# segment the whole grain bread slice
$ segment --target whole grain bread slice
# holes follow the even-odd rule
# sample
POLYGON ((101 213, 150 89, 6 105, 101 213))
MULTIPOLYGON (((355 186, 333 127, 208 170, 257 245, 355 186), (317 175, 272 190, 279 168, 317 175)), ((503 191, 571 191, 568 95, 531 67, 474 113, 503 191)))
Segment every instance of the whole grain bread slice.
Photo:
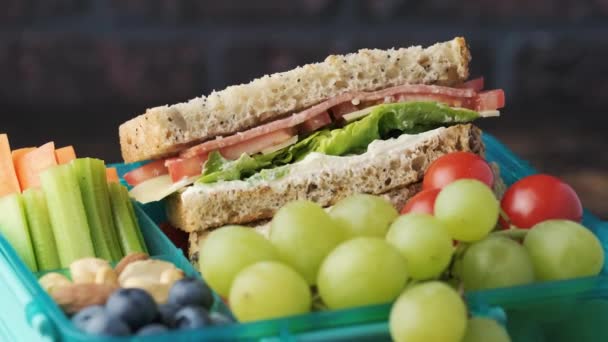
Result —
POLYGON ((178 104, 161 106, 149 109, 143 114, 124 123, 118 128, 123 159, 127 162, 132 162, 163 157, 176 153, 187 146, 219 136, 230 135, 306 108, 342 93, 352 91, 371 91, 406 84, 433 84, 449 86, 460 83, 468 78, 470 54, 464 38, 457 38, 425 48, 418 46, 388 50, 364 49, 352 54, 328 56, 323 62, 301 66, 289 71, 261 77, 248 83, 234 86, 178 104))
POLYGON ((420 181, 429 164, 440 156, 453 151, 471 151, 483 155, 483 144, 481 140, 481 130, 470 124, 440 128, 415 135, 404 135, 390 141, 376 141, 369 146, 367 152, 356 156, 341 157, 311 154, 305 159, 290 166, 287 174, 278 180, 268 181, 238 181, 222 182, 211 185, 194 185, 181 192, 174 194, 167 199, 167 214, 172 225, 188 232, 198 231, 230 224, 238 224, 256 221, 272 217, 277 210, 285 204, 293 200, 306 199, 314 201, 324 207, 330 206, 339 200, 355 193, 383 194, 395 189, 400 189, 420 181))
MULTIPOLYGON (((396 188, 380 195, 392 203, 394 207, 399 210, 404 206, 408 199, 421 190, 422 183, 418 182, 402 188, 396 188)), ((194 231, 189 234, 189 242, 188 255, 189 259, 197 268, 199 248, 200 244, 204 242, 207 237, 213 230, 204 230, 200 231, 194 231)), ((270 230, 270 220, 268 219, 241 224, 244 226, 250 227, 259 233, 266 237, 268 237, 270 230)))

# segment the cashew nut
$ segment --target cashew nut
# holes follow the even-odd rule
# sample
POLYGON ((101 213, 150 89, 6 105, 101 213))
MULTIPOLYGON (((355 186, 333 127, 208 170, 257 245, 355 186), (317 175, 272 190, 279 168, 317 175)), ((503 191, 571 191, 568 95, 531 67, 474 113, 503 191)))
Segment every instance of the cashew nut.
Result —
POLYGON ((115 268, 116 274, 120 275, 126 266, 134 262, 149 259, 149 255, 145 253, 141 252, 132 252, 123 257, 116 266, 115 268))
POLYGON ((106 267, 110 267, 109 262, 105 260, 97 258, 83 258, 70 263, 70 269, 71 275, 73 282, 77 284, 88 283, 94 283, 95 281, 97 272, 102 268, 106 267))
POLYGON ((133 262, 127 265, 119 275, 119 282, 123 288, 132 287, 140 288, 148 292, 154 298, 157 303, 162 304, 167 302, 169 290, 176 281, 184 277, 183 271, 175 267, 172 263, 164 261, 163 260, 142 260, 133 262))
POLYGON ((151 260, 134 261, 126 266, 119 276, 119 283, 124 287, 125 281, 131 278, 136 278, 156 283, 161 283, 161 274, 167 270, 173 270, 177 268, 172 263, 160 260, 151 260))
POLYGON ((51 272, 53 273, 48 273, 40 278, 39 282, 41 286, 47 293, 52 294, 55 289, 66 286, 73 284, 68 278, 63 275, 59 273, 51 272))
POLYGON ((161 283, 169 286, 170 287, 176 282, 181 279, 184 278, 184 272, 180 269, 174 268, 172 269, 168 269, 162 272, 160 276, 160 281, 161 283))
POLYGON ((104 284, 99 284, 90 283, 86 284, 69 284, 69 285, 56 288, 51 295, 57 304, 68 314, 76 313, 86 307, 93 305, 104 305, 111 294, 117 289, 116 287, 104 284))
POLYGON ((108 266, 104 266, 99 269, 95 275, 95 281, 93 281, 97 284, 103 284, 115 286, 118 286, 118 278, 115 271, 110 267, 108 266))
POLYGON ((167 302, 170 288, 170 285, 154 281, 144 278, 134 278, 136 277, 125 280, 121 285, 125 288, 139 288, 146 291, 148 293, 153 297, 157 304, 164 304, 167 302))

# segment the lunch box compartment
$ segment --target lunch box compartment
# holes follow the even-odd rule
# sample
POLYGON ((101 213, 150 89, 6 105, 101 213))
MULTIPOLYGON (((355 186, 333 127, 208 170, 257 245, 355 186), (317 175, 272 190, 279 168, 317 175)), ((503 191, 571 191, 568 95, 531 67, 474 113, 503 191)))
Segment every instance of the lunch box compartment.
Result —
MULTIPOLYGON (((491 317, 506 325, 514 341, 566 341, 573 338, 577 341, 608 341, 608 262, 598 277, 555 282, 539 283, 523 286, 474 292, 467 295, 467 301, 472 314, 491 317)), ((390 341, 387 321, 391 306, 387 304, 346 310, 318 312, 305 315, 266 321, 215 327, 189 331, 178 331, 152 337, 145 336, 146 341, 256 340, 255 341, 390 341)), ((30 272, 4 238, 0 237, 0 341, 125 341, 130 339, 95 337, 78 331, 60 309, 38 284, 36 276, 30 272)), ((136 213, 150 254, 155 258, 170 261, 190 275, 199 275, 180 250, 174 246, 156 225, 166 217, 161 203, 153 203, 148 205, 136 205, 136 213)), ((537 172, 532 167, 518 158, 496 139, 485 133, 483 137, 486 147, 486 160, 499 163, 502 178, 508 186, 520 178, 537 172)), ((585 212, 583 223, 599 238, 608 257, 608 224, 585 212)), ((218 298, 213 310, 229 313, 228 309, 218 298)), ((137 166, 117 164, 120 175, 137 166)))

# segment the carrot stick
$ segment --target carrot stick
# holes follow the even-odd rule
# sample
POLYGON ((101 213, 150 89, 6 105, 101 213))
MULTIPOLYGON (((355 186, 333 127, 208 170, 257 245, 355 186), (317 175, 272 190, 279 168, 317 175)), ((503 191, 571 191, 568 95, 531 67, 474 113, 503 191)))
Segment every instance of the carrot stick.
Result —
POLYGON ((49 168, 57 165, 54 144, 52 141, 36 149, 25 154, 15 161, 15 167, 22 190, 34 187, 38 187, 40 185, 39 174, 49 168))
POLYGON ((11 154, 9 142, 7 134, 0 134, 0 197, 10 194, 15 193, 20 193, 21 190, 15 170, 11 154))
POLYGON ((56 158, 58 164, 66 164, 75 159, 76 159, 76 155, 73 146, 69 146, 63 147, 55 150, 55 154, 56 158))
POLYGON ((107 168, 106 171, 106 178, 108 183, 118 183, 120 182, 118 174, 116 168, 107 168))
POLYGON ((11 151, 13 163, 15 164, 16 160, 20 158, 25 154, 32 151, 36 149, 36 147, 24 147, 26 148, 21 148, 14 150, 11 151))

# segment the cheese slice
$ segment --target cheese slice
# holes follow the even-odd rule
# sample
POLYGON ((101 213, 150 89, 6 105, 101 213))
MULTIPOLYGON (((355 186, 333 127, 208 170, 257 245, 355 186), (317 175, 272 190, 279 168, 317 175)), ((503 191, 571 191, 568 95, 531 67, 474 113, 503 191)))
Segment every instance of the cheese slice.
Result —
POLYGON ((159 201, 182 188, 194 183, 198 177, 186 178, 180 181, 174 183, 169 175, 162 175, 145 181, 132 188, 129 193, 132 198, 144 204, 152 202, 159 201))
POLYGON ((496 110, 485 110, 487 111, 482 111, 478 112, 480 115, 480 117, 499 117, 500 115, 500 111, 496 110))
POLYGON ((343 115, 343 119, 344 118, 346 122, 351 122, 359 119, 366 116, 371 113, 372 110, 381 105, 374 105, 376 106, 371 106, 360 110, 343 115))
MULTIPOLYGON (((372 106, 350 113, 344 115, 343 118, 349 123, 353 121, 357 120, 370 114, 372 110, 379 106, 384 105, 382 104, 372 106)), ((487 117, 500 117, 500 111, 496 110, 487 110, 485 111, 478 111, 479 115, 484 118, 487 117)), ((464 109, 457 107, 450 107, 456 109, 464 109)))
POLYGON ((268 154, 272 153, 292 145, 296 143, 298 141, 298 137, 297 135, 281 143, 274 145, 262 150, 261 153, 265 155, 268 154))

